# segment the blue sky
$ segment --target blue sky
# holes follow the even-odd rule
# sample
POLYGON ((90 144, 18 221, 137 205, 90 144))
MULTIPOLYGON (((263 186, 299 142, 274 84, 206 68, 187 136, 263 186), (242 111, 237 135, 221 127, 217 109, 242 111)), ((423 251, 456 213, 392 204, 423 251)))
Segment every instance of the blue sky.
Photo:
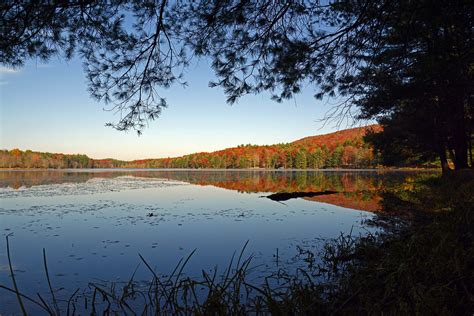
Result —
POLYGON ((120 132, 103 125, 107 122, 116 122, 119 116, 104 110, 104 105, 89 97, 81 62, 75 58, 69 61, 55 59, 45 65, 30 60, 24 68, 14 71, 0 67, 0 119, 1 123, 0 138, 0 148, 7 149, 15 148, 67 153, 84 153, 93 158, 104 158, 109 157, 124 159, 171 157, 201 151, 212 151, 242 144, 270 144, 292 141, 303 137, 335 131, 334 124, 323 125, 319 120, 329 108, 326 102, 317 101, 313 98, 314 90, 309 87, 293 100, 282 103, 271 101, 268 94, 242 97, 235 105, 229 106, 221 88, 208 88, 208 81, 214 77, 212 71, 205 59, 197 62, 188 69, 186 77, 189 87, 176 86, 162 92, 170 106, 139 136, 134 132, 120 132))

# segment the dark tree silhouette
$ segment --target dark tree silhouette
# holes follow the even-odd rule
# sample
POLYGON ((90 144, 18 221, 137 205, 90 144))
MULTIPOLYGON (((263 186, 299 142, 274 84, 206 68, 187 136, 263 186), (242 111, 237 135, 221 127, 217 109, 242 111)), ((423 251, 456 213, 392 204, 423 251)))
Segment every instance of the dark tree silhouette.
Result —
POLYGON ((361 110, 361 118, 370 118, 377 117, 386 130, 377 137, 372 138, 386 156, 394 155, 393 148, 408 150, 426 157, 435 152, 440 159, 443 170, 448 170, 447 153, 452 160, 456 169, 469 167, 469 153, 472 157, 473 116, 474 74, 473 36, 474 30, 474 3, 465 1, 445 1, 441 3, 430 1, 399 1, 391 10, 391 14, 386 15, 383 33, 378 47, 368 48, 370 59, 357 75, 348 79, 348 93, 357 96, 354 103, 361 110))
POLYGON ((305 86, 314 87, 316 98, 335 97, 338 103, 327 115, 327 119, 343 120, 347 118, 377 118, 387 127, 413 116, 417 117, 400 134, 391 129, 390 137, 401 139, 410 133, 409 142, 398 142, 415 150, 436 152, 446 169, 449 156, 457 169, 469 166, 468 156, 472 149, 473 117, 473 1, 388 0, 330 1, 273 1, 232 0, 197 1, 132 1, 87 1, 27 2, 5 1, 0 4, 0 56, 2 64, 17 67, 29 58, 47 59, 58 53, 70 58, 75 52, 83 58, 91 95, 112 105, 121 115, 119 122, 111 125, 120 130, 135 129, 140 132, 148 120, 156 118, 167 104, 158 91, 176 83, 184 84, 183 71, 195 55, 210 58, 217 78, 209 85, 223 87, 231 104, 244 94, 270 91, 276 101, 290 98, 305 86))
POLYGON ((222 86, 227 93, 229 102, 233 102, 243 94, 271 90, 277 100, 290 97, 301 90, 303 83, 313 82, 321 88, 318 98, 325 94, 336 95, 336 77, 350 72, 356 66, 351 57, 359 49, 351 43, 364 28, 377 29, 377 22, 367 13, 377 9, 378 5, 371 3, 356 5, 352 14, 343 10, 348 4, 325 5, 318 2, 201 1, 176 2, 162 1, 131 1, 25 2, 7 1, 1 4, 2 25, 0 41, 0 55, 2 63, 11 66, 21 66, 26 59, 35 57, 46 60, 53 55, 63 53, 67 58, 78 52, 83 59, 91 93, 96 99, 113 104, 122 115, 121 120, 113 126, 121 130, 133 129, 142 130, 147 119, 154 119, 166 105, 166 101, 158 95, 157 88, 165 88, 176 82, 182 83, 182 71, 194 55, 211 56, 218 80, 211 86, 222 86))
POLYGON ((184 42, 176 38, 176 33, 172 34, 171 23, 177 23, 174 6, 165 1, 113 1, 7 1, 0 4, 1 25, 0 32, 0 60, 4 65, 16 67, 21 66, 28 58, 39 58, 46 61, 55 54, 62 54, 68 59, 76 53, 82 57, 91 95, 95 98, 109 103, 121 114, 121 118, 117 124, 109 124, 120 130, 135 129, 140 132, 145 126, 146 121, 157 117, 167 102, 158 94, 157 87, 168 87, 173 83, 181 80, 181 71, 187 64, 187 57, 184 53, 184 42))

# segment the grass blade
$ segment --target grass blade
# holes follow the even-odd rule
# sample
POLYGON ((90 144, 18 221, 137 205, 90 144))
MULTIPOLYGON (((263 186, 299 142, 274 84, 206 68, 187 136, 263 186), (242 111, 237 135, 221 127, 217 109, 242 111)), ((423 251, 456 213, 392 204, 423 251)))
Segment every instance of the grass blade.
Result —
POLYGON ((15 277, 11 260, 10 250, 9 243, 9 237, 12 235, 10 234, 6 236, 7 250, 7 254, 11 276, 15 292, 17 296, 17 299, 19 303, 22 313, 22 314, 26 316, 27 314, 25 307, 23 303, 22 298, 18 289, 18 288, 15 277))

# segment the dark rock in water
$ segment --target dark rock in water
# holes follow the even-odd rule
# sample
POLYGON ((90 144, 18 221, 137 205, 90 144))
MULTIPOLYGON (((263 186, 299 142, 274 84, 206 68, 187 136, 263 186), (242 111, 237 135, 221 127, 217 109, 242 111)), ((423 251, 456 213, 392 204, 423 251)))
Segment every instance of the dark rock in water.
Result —
POLYGON ((271 200, 280 202, 281 201, 286 201, 290 199, 297 198, 312 197, 316 196, 334 194, 338 193, 337 191, 333 191, 325 190, 327 191, 315 192, 285 192, 277 193, 266 196, 261 196, 271 199, 271 200))

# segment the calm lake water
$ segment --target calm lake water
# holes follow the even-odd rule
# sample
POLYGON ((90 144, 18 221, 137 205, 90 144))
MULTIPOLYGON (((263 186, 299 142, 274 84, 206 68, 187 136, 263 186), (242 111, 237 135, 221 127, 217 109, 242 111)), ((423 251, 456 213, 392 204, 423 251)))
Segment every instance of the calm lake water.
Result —
MULTIPOLYGON (((299 265, 298 248, 316 250, 325 239, 337 237, 342 233, 365 234, 373 229, 363 223, 380 210, 380 191, 388 187, 399 185, 416 174, 412 172, 341 171, 234 171, 212 170, 52 170, 48 171, 0 171, 0 284, 12 287, 6 251, 6 235, 11 234, 10 243, 12 262, 20 290, 28 294, 45 293, 47 286, 43 264, 43 248, 46 249, 49 271, 55 288, 64 288, 68 291, 86 287, 88 283, 105 281, 126 282, 140 262, 139 253, 161 274, 169 274, 181 258, 196 250, 185 270, 187 275, 200 275, 201 269, 225 269, 234 251, 239 251, 248 240, 246 255, 254 254, 253 265, 263 273, 279 266, 299 265), (279 202, 265 197, 276 192, 321 192, 328 190, 338 193, 286 200, 279 202)), ((0 314, 19 310, 14 296, 0 289, 0 314)), ((150 280, 150 272, 142 265, 137 271, 135 279, 150 280)))

